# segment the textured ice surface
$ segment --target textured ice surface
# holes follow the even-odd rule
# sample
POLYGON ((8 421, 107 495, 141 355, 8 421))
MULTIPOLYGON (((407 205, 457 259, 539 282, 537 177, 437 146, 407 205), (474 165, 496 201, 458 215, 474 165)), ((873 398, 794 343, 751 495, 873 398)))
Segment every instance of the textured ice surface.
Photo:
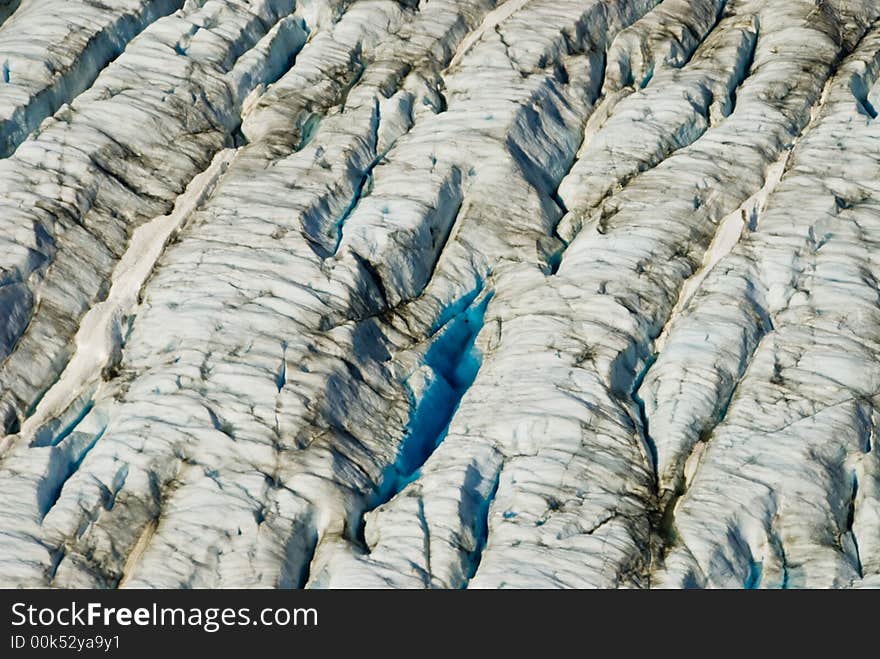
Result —
POLYGON ((260 0, 21 0, 0 7, 0 585, 75 587, 875 587, 880 585, 880 255, 880 6, 873 0, 260 0))

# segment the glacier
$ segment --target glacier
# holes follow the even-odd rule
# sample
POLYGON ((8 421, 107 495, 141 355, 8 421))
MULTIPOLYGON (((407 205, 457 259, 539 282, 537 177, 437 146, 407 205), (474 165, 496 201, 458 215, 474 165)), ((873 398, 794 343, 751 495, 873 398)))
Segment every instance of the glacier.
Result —
POLYGON ((880 588, 880 255, 880 14, 875 0, 74 0, 0 1, 0 499, 0 587, 85 588, 880 588))

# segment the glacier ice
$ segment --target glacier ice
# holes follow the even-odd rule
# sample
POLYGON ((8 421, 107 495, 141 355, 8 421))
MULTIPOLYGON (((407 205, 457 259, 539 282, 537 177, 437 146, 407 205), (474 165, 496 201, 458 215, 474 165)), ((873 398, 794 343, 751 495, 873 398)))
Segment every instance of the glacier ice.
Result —
POLYGON ((0 4, 0 493, 0 586, 113 588, 880 587, 880 361, 880 260, 880 187, 880 6, 870 0, 266 0, 25 0, 0 4))

